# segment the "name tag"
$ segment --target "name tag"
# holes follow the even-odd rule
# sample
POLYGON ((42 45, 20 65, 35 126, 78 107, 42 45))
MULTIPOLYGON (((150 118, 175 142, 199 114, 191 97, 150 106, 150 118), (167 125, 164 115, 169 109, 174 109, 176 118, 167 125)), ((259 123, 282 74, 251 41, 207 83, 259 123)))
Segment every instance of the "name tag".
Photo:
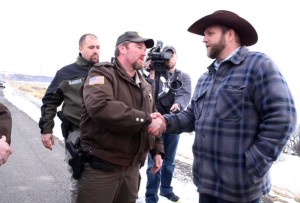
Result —
POLYGON ((69 85, 73 85, 82 83, 82 79, 77 79, 75 80, 71 80, 69 81, 69 85))

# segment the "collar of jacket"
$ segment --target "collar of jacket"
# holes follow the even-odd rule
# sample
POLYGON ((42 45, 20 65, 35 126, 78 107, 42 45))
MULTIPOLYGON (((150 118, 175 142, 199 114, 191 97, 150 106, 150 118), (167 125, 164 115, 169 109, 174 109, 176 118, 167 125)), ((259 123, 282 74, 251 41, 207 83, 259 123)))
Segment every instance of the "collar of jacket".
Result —
POLYGON ((77 58, 76 63, 77 64, 82 67, 85 67, 90 68, 94 66, 94 63, 93 63, 89 61, 88 61, 82 57, 81 53, 80 52, 77 58))
MULTIPOLYGON (((236 65, 240 64, 245 58, 249 52, 249 50, 246 46, 242 46, 238 52, 234 55, 227 61, 225 62, 230 62, 236 65)), ((209 73, 214 74, 216 73, 216 70, 214 66, 215 62, 215 60, 214 60, 207 69, 208 69, 209 73)))
MULTIPOLYGON (((117 71, 121 77, 129 82, 134 83, 132 84, 138 85, 134 82, 136 81, 130 77, 127 73, 125 69, 120 63, 118 60, 119 59, 115 59, 113 62, 113 66, 117 69, 117 71)), ((138 76, 141 81, 145 81, 144 77, 142 77, 142 74, 138 71, 136 71, 136 74, 138 74, 138 76)))

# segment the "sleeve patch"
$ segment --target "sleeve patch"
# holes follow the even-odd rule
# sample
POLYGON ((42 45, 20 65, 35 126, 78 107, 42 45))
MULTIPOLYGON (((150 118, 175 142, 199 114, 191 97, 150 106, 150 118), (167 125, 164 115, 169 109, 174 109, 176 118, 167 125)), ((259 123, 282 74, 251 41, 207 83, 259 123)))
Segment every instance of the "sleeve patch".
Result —
POLYGON ((104 76, 95 76, 89 79, 89 85, 95 85, 104 84, 104 76))

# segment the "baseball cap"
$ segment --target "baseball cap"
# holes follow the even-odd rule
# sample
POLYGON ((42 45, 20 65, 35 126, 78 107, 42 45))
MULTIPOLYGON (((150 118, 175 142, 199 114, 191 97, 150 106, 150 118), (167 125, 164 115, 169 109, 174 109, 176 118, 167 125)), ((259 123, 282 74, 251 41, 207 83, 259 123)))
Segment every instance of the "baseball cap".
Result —
POLYGON ((168 45, 163 48, 163 52, 165 52, 169 50, 170 50, 174 53, 172 54, 176 54, 176 52, 175 48, 171 45, 168 45))
POLYGON ((146 48, 152 48, 154 46, 154 42, 153 39, 144 38, 140 36, 137 32, 133 31, 128 31, 119 36, 117 40, 116 45, 117 46, 122 43, 126 41, 135 42, 139 43, 140 42, 144 42, 146 46, 146 48))

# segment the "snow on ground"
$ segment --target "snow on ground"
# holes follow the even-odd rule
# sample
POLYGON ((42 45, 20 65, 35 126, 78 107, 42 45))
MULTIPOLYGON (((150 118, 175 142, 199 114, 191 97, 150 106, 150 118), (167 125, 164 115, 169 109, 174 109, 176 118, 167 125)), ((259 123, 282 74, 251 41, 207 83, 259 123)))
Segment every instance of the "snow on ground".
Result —
MULTIPOLYGON (((289 203, 300 202, 300 157, 282 154, 274 164, 271 169, 271 175, 273 188, 270 194, 273 197, 282 196, 286 197, 285 200, 280 200, 276 202, 282 202, 284 201, 289 203)), ((41 102, 30 95, 22 94, 13 90, 7 83, 7 87, 3 90, 5 97, 17 107, 28 115, 38 123, 40 116, 40 108, 41 102)), ((178 195, 181 203, 194 203, 198 202, 198 194, 192 181, 184 182, 176 178, 173 178, 172 184, 174 188, 174 193, 178 195)), ((180 140, 177 152, 177 160, 191 164, 193 157, 192 152, 193 134, 182 134, 180 140)), ((142 180, 139 195, 138 203, 145 203, 144 199, 146 180, 146 166, 141 169, 142 180)), ((63 140, 60 130, 60 120, 56 118, 55 123, 54 135, 58 136, 58 139, 63 140)), ((170 201, 165 198, 160 196, 159 203, 170 203, 170 201)))

